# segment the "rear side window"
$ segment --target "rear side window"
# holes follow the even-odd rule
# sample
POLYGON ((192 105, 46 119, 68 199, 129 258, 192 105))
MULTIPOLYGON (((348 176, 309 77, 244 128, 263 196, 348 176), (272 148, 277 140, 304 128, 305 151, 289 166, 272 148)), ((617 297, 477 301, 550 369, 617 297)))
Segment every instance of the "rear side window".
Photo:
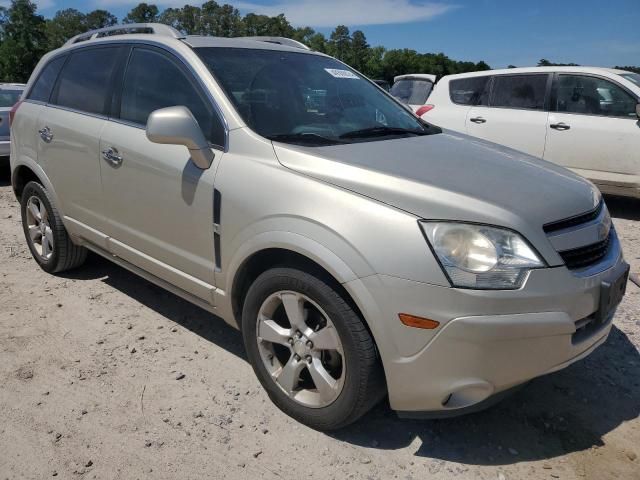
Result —
POLYGON ((558 79, 556 111, 562 112, 604 116, 637 118, 635 109, 637 103, 636 99, 619 86, 605 79, 590 76, 578 75, 560 75, 558 79))
POLYGON ((11 107, 19 100, 22 90, 12 89, 4 89, 0 88, 0 108, 4 108, 11 107))
POLYGON ((56 104, 65 107, 93 114, 105 114, 108 95, 114 70, 116 66, 119 51, 118 47, 84 49, 73 53, 61 72, 58 84, 56 104))
POLYGON ((409 105, 421 105, 425 104, 433 88, 433 83, 427 80, 417 79, 404 79, 394 83, 390 91, 393 96, 402 102, 409 105))
POLYGON ((475 106, 488 104, 488 89, 490 76, 480 76, 476 77, 464 78, 450 81, 449 87, 450 89, 450 97, 452 102, 457 104, 475 106))
POLYGON ((534 74, 536 75, 499 75, 494 77, 492 98, 490 103, 492 107, 502 107, 518 109, 544 110, 545 97, 548 75, 534 74))
POLYGON ((123 88, 120 112, 120 118, 141 125, 146 125, 148 117, 155 110, 172 106, 185 106, 190 110, 198 122, 205 136, 213 145, 224 146, 224 129, 210 102, 195 84, 194 79, 182 68, 164 54, 150 49, 136 48, 133 52, 126 71, 123 88))
POLYGON ((37 79, 28 96, 28 99, 44 102, 48 102, 59 73, 66 59, 66 56, 61 56, 52 60, 45 66, 37 79))

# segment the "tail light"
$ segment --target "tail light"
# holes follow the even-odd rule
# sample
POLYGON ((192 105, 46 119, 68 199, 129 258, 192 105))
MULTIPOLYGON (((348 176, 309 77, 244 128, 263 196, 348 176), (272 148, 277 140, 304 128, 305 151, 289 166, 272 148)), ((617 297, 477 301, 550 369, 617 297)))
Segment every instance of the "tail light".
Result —
POLYGON ((9 113, 9 126, 11 127, 12 124, 16 113, 19 107, 23 102, 22 100, 21 100, 14 104, 9 113))
POLYGON ((416 115, 419 117, 430 111, 435 108, 435 105, 431 104, 427 104, 427 105, 422 106, 416 111, 416 115))

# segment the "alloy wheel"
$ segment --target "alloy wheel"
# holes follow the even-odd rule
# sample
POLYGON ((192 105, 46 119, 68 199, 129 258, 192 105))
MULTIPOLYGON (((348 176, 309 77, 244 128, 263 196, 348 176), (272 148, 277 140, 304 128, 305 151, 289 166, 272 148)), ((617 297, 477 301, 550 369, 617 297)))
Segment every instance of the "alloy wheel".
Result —
POLYGON ((344 385, 345 375, 344 351, 338 333, 332 321, 319 305, 305 295, 294 291, 281 291, 271 295, 265 300, 260 308, 257 321, 257 340, 261 359, 271 378, 289 398, 302 405, 313 408, 320 408, 328 406, 338 398, 344 385))
POLYGON ((29 240, 38 256, 44 261, 48 261, 53 254, 54 248, 54 236, 49 221, 49 214, 43 202, 37 196, 33 196, 28 199, 26 209, 26 219, 28 230, 28 234, 29 240))

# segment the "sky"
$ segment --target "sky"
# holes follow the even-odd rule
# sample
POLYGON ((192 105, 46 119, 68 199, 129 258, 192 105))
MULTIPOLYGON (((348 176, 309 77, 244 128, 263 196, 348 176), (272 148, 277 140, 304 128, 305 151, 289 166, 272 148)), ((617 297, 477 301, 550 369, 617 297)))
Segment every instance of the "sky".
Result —
MULTIPOLYGON (((555 62, 570 62, 593 66, 640 65, 640 0, 336 0, 218 0, 218 3, 231 3, 244 14, 250 12, 272 15, 284 13, 294 26, 309 26, 328 35, 337 24, 346 24, 351 30, 362 29, 371 45, 381 45, 387 48, 410 48, 422 52, 442 52, 455 60, 485 61, 495 69, 509 65, 524 66, 535 65, 539 59, 545 58, 555 62)), ((106 8, 121 19, 139 0, 37 0, 40 13, 47 17, 53 16, 57 10, 72 7, 86 12, 95 8, 106 8)), ((147 3, 156 3, 161 9, 170 6, 181 6, 186 3, 201 4, 201 1, 175 0, 147 0, 147 3)), ((9 0, 0 0, 0 5, 6 4, 9 0)))

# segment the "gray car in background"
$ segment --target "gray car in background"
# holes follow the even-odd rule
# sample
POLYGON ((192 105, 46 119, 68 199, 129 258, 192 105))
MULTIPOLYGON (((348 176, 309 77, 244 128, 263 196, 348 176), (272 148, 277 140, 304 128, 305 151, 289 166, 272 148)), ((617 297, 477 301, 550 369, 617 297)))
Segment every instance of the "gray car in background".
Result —
MULTIPOLYGON (((13 122, 11 162, 13 190, 20 202, 25 239, 37 264, 52 274, 82 265, 88 251, 95 252, 215 314, 242 331, 248 359, 271 400, 284 412, 315 429, 337 429, 355 421, 387 395, 391 408, 407 416, 460 414, 482 408, 533 378, 564 368, 586 356, 607 340, 616 308, 624 295, 628 271, 608 210, 595 186, 568 170, 491 143, 447 131, 423 121, 361 74, 337 60, 288 39, 186 37, 165 25, 134 24, 85 33, 45 56, 34 71, 13 122)), ((223 365, 211 364, 211 375, 235 375, 223 365)))
POLYGON ((15 104, 17 104, 24 89, 25 85, 17 83, 0 83, 0 168, 9 165, 10 143, 10 113, 15 104))

